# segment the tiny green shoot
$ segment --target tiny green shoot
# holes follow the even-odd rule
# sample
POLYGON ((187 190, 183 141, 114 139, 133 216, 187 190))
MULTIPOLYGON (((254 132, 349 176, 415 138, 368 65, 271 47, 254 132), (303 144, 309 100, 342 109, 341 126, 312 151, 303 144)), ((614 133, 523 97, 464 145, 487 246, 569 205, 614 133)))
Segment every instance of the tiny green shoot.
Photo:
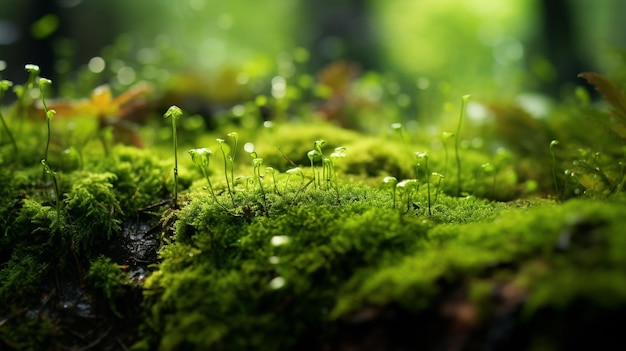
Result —
POLYGON ((447 175, 448 161, 449 157, 447 141, 452 137, 456 135, 454 133, 446 132, 442 132, 442 133, 441 137, 444 148, 444 168, 443 175, 447 175))
POLYGON ((554 151, 554 147, 559 144, 558 140, 552 140, 549 146, 550 152, 552 159, 552 171, 553 181, 555 190, 555 194, 558 198, 559 195, 557 178, 556 173, 556 157, 554 151))
POLYGON ((2 113, 2 103, 5 92, 14 84, 10 81, 6 80, 0 80, 0 120, 11 142, 14 149, 15 155, 17 155, 18 151, 17 143, 16 142, 6 122, 2 113))
POLYGON ((403 125, 400 123, 392 123, 390 127, 394 132, 395 134, 399 135, 399 137, 404 147, 407 151, 409 151, 409 147, 406 138, 403 125))
POLYGON ((424 160, 424 164, 425 172, 427 183, 427 192, 428 210, 429 216, 432 216, 431 208, 430 181, 430 174, 428 166, 428 155, 425 151, 424 153, 416 153, 416 155, 418 159, 422 159, 424 160))
POLYGON ((218 138, 216 140, 219 146, 223 157, 224 163, 224 174, 227 186, 228 192, 232 202, 233 206, 235 206, 235 201, 228 174, 228 161, 230 157, 230 147, 226 144, 224 139, 218 138))
POLYGON ((296 199, 299 193, 304 187, 304 173, 300 167, 295 167, 286 171, 287 175, 287 177, 285 183, 284 191, 285 197, 288 192, 288 186, 290 178, 293 174, 298 174, 301 178, 301 184, 298 190, 294 196, 294 200, 296 199))
POLYGON ((433 201, 433 205, 437 202, 439 191, 440 193, 441 188, 441 184, 443 179, 444 179, 444 175, 441 174, 437 172, 432 172, 432 176, 438 177, 437 188, 435 195, 435 197, 433 201))
POLYGON ((265 172, 266 174, 270 174, 272 177, 274 191, 277 195, 281 195, 280 194, 278 190, 276 179, 275 175, 277 171, 272 167, 268 166, 267 168, 266 166, 265 172))
POLYGON ((396 204, 397 200, 396 201, 397 186, 398 182, 397 178, 390 176, 388 176, 383 179, 383 185, 386 186, 391 187, 392 191, 393 203, 393 208, 396 208, 396 204))
POLYGON ((192 162, 198 166, 208 183, 208 190, 215 203, 221 207, 226 209, 218 200, 215 194, 209 175, 210 158, 211 158, 212 153, 211 149, 203 148, 189 150, 188 152, 192 159, 192 162))
POLYGON ((315 150, 311 150, 307 153, 307 157, 309 158, 313 175, 313 182, 316 188, 317 188, 318 182, 320 182, 319 178, 316 183, 316 178, 320 177, 316 176, 315 163, 316 162, 322 159, 322 157, 318 150, 314 149, 315 150))
POLYGON ((56 173, 52 171, 46 159, 42 159, 41 163, 43 166, 45 174, 46 172, 52 179, 53 184, 54 188, 55 196, 55 201, 57 220, 57 226, 60 226, 60 211, 61 199, 56 173))
POLYGON ((463 118, 465 113, 466 105, 471 96, 469 95, 463 95, 462 100, 461 109, 459 119, 455 136, 455 153, 457 168, 457 196, 460 196, 461 192, 461 163, 459 154, 460 136, 460 132, 463 118))
POLYGON ((172 122, 173 141, 174 155, 175 162, 174 169, 174 190, 173 207, 178 208, 177 200, 178 194, 178 168, 177 145, 177 131, 176 127, 177 125, 177 121, 183 114, 182 110, 178 106, 173 105, 164 113, 164 118, 171 118, 172 122))
POLYGON ((236 132, 231 132, 226 135, 232 140, 233 146, 232 151, 230 157, 229 155, 229 160, 231 164, 231 182, 234 186, 235 177, 234 179, 234 163, 237 151, 238 141, 238 133, 236 132))
POLYGON ((39 66, 32 64, 26 64, 25 69, 29 74, 27 82, 23 85, 14 85, 13 88, 14 93, 18 96, 17 104, 17 108, 13 112, 19 117, 23 117, 19 120, 23 120, 27 111, 27 100, 29 93, 34 87, 37 77, 39 76, 40 70, 39 66))
POLYGON ((408 213, 410 211, 411 203, 411 196, 414 191, 418 188, 418 179, 407 179, 401 181, 397 183, 396 188, 400 191, 401 195, 403 194, 406 199, 406 209, 405 213, 408 213))
POLYGON ((236 184, 243 184, 244 190, 242 193, 246 203, 249 203, 248 199, 249 187, 250 185, 254 185, 254 181, 251 177, 247 176, 237 176, 235 179, 235 184, 232 185, 236 187, 236 184))
POLYGON ((317 151, 317 155, 318 155, 322 162, 322 176, 320 180, 318 176, 318 182, 321 187, 321 181, 322 179, 326 180, 327 187, 330 181, 330 162, 325 156, 322 151, 322 147, 326 144, 326 140, 316 140, 314 143, 314 150, 317 151))
POLYGON ((44 86, 51 85, 52 81, 48 79, 44 78, 39 78, 39 84, 40 96, 44 109, 46 115, 47 129, 47 141, 44 154, 44 160, 48 160, 48 155, 49 147, 51 136, 51 121, 56 112, 55 110, 49 110, 45 101, 44 90, 44 86))
POLYGON ((254 152, 250 154, 253 158, 253 170, 254 174, 257 179, 259 187, 260 190, 263 198, 264 206, 266 213, 268 213, 268 209, 267 200, 264 188, 263 187, 262 177, 260 169, 263 164, 263 159, 258 157, 258 155, 254 152))
POLYGON ((331 186, 335 189, 337 197, 337 201, 340 202, 339 186, 336 173, 335 165, 335 161, 342 158, 345 158, 345 154, 347 150, 345 147, 337 147, 331 154, 329 158, 330 172, 331 186))

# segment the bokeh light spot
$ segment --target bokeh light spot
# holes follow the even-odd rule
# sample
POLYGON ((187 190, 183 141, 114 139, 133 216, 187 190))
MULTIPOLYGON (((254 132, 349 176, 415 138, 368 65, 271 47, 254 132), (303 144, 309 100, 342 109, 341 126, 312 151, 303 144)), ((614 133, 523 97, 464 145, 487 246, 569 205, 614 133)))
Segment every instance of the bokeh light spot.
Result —
POLYGON ((105 69, 106 65, 106 64, 103 58, 99 57, 94 57, 89 60, 88 67, 88 69, 93 73, 100 73, 105 69))

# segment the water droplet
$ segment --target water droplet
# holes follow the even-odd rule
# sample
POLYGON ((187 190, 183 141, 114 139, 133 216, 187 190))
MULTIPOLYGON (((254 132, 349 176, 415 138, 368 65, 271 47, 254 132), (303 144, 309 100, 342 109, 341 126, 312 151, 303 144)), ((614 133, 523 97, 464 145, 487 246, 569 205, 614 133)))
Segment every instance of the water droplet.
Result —
POLYGON ((249 142, 244 144, 244 151, 248 152, 246 153, 250 153, 254 152, 255 148, 254 144, 249 142))
POLYGON ((286 283, 285 279, 282 277, 279 276, 272 279, 269 284, 271 289, 277 290, 278 289, 283 288, 286 283))
POLYGON ((270 258, 269 256, 268 262, 272 264, 276 264, 280 263, 280 258, 277 256, 271 256, 270 258))
POLYGON ((271 244, 274 246, 281 246, 289 243, 290 241, 290 237, 285 235, 280 235, 276 236, 273 236, 271 239, 271 244))

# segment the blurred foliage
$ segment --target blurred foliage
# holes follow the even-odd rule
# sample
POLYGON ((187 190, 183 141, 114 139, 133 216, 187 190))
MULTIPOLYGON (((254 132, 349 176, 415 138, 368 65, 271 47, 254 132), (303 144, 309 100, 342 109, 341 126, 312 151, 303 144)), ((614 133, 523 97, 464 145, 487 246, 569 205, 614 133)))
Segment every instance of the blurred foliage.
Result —
MULTIPOLYGON (((212 0, 105 2, 66 0, 43 4, 28 13, 30 1, 0 4, 0 14, 26 20, 19 29, 2 17, 0 41, 24 39, 36 48, 26 63, 0 52, 0 75, 17 77, 15 86, 3 81, 2 126, 0 137, 0 295, 0 346, 39 348, 61 328, 44 307, 49 299, 63 307, 63 282, 90 287, 89 296, 117 318, 140 300, 117 257, 134 234, 129 228, 145 226, 145 246, 160 240, 160 259, 145 286, 141 285, 146 313, 138 349, 212 348, 217 349, 294 349, 313 341, 322 348, 342 344, 343 332, 372 321, 384 324, 387 312, 400 311, 418 319, 479 328, 484 334, 499 322, 500 313, 521 323, 568 320, 560 311, 575 313, 580 303, 596 308, 591 315, 623 311, 626 295, 620 275, 624 267, 622 232, 626 176, 624 62, 614 67, 596 43, 588 61, 616 72, 581 74, 606 99, 600 102, 589 87, 564 85, 557 95, 542 88, 559 77, 559 65, 541 52, 540 1, 420 1, 316 2, 314 9, 302 1, 273 0, 220 2, 212 0), (179 147, 214 155, 201 168, 181 150, 179 165, 180 210, 169 207, 172 187, 171 131, 161 116, 170 105, 181 106, 179 147), (46 99, 57 114, 47 135, 34 74, 27 81, 23 66, 42 58, 43 76, 53 74, 57 99, 46 99), (348 34, 351 28, 375 29, 365 41, 375 52, 366 60, 348 34), (48 135, 51 139, 48 163, 59 182, 56 190, 42 174, 40 158, 48 135), (460 129, 457 97, 471 92, 473 96, 460 129), (39 334, 30 341, 12 332, 39 334), (593 274, 591 279, 575 281, 579 274, 593 274)), ((606 9, 623 7, 607 0, 595 6, 570 2, 578 22, 608 20, 605 28, 592 27, 574 36, 573 53, 614 28, 606 9)), ((559 329, 551 333, 531 342, 559 345, 559 329)))

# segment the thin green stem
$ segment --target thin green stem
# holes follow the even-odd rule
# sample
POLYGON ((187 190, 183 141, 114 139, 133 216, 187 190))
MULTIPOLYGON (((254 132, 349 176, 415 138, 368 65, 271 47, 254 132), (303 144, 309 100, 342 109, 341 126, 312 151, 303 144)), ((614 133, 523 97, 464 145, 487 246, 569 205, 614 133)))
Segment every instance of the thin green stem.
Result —
POLYGON ((558 140, 552 140, 549 147, 551 156, 552 158, 552 173, 554 186, 555 190, 555 194, 558 199, 559 195, 558 184, 557 180, 556 171, 556 157, 553 148, 559 143, 558 140))
POLYGON ((436 204, 437 202, 439 193, 441 189, 441 184, 444 177, 445 176, 436 172, 434 172, 430 175, 435 176, 436 176, 440 179, 438 179, 437 188, 433 202, 433 204, 436 204))
MULTIPOLYGON (((289 181, 292 174, 299 174, 301 178, 301 183, 299 189, 301 189, 303 184, 304 184, 304 175, 300 167, 296 167, 290 169, 286 171, 287 175, 286 182, 285 180, 284 193, 286 198, 288 191, 288 189, 289 181)), ((297 195, 298 191, 294 197, 294 202, 297 195)))
POLYGON ((167 111, 164 115, 164 118, 170 118, 171 116, 172 122, 173 140, 174 158, 175 162, 174 169, 174 189, 173 208, 178 208, 177 200, 178 196, 178 173, 177 140, 177 127, 176 129, 177 120, 183 115, 182 111, 179 107, 172 105, 167 111))
POLYGON ((397 205, 396 206, 397 200, 396 201, 397 193, 397 188, 398 182, 397 178, 390 176, 388 176, 383 179, 383 185, 385 186, 389 186, 392 188, 393 204, 393 208, 395 209, 397 205))
POLYGON ((235 183, 234 172, 234 164, 237 151, 238 141, 238 133, 234 132, 231 132, 227 134, 233 141, 233 149, 229 158, 231 165, 231 182, 233 185, 233 188, 235 183))
POLYGON ((0 83, 0 120, 11 142, 14 149, 15 155, 17 158, 18 150, 17 144, 6 122, 2 113, 2 101, 4 97, 4 93, 11 87, 13 83, 7 80, 1 80, 0 83))
POLYGON ((314 162, 316 157, 318 156, 317 151, 318 150, 312 150, 307 153, 307 157, 309 158, 313 175, 313 182, 315 187, 317 188, 316 175, 315 167, 314 162))
MULTIPOLYGON (((26 64, 25 69, 29 74, 28 80, 24 86, 16 86, 14 89, 18 97, 16 113, 20 115, 27 111, 27 104, 26 99, 28 95, 30 90, 33 89, 34 85, 39 74, 40 70, 39 66, 32 64, 26 64)), ((23 115, 20 121, 24 120, 23 115)))
MULTIPOLYGON (((234 197, 229 178, 228 171, 228 162, 229 156, 226 151, 224 146, 225 144, 225 140, 223 139, 219 139, 218 137, 217 141, 219 145, 224 161, 224 174, 227 186, 228 192, 232 202, 233 206, 235 206, 235 202, 234 197)), ((234 187, 234 182, 233 185, 234 187)))
POLYGON ((208 185, 208 190, 215 203, 219 206, 227 211, 230 211, 224 205, 219 202, 213 188, 209 175, 210 159, 212 154, 211 150, 204 148, 199 149, 193 149, 188 151, 189 155, 191 156, 192 160, 198 167, 207 181, 208 185))
POLYGON ((427 192, 428 206, 428 210, 429 216, 432 216, 431 207, 431 199, 430 182, 430 178, 431 174, 430 174, 428 166, 428 154, 424 152, 425 153, 416 153, 418 159, 424 159, 425 174, 427 182, 427 192))
POLYGON ((255 158, 253 161, 255 175, 257 178, 259 186, 263 199, 264 204, 265 212, 269 215, 266 196, 262 182, 261 171, 260 173, 260 168, 263 163, 263 159, 261 158, 255 158))
MULTIPOLYGON (((1 110, 1 105, 0 107, 0 121, 1 121, 6 132, 9 138, 14 150, 14 151, 17 156, 18 150, 18 148, 15 140, 5 120, 1 110)), ((1 96, 0 99, 1 101, 1 96)))
POLYGON ((44 86, 51 84, 51 80, 44 78, 40 78, 39 82, 40 98, 42 102, 46 116, 47 126, 47 140, 44 155, 44 159, 47 160, 48 156, 49 147, 51 139, 51 120, 56 111, 52 110, 49 110, 45 101, 44 86))
POLYGON ((272 167, 266 167, 266 171, 264 172, 271 174, 272 177, 273 187, 275 194, 282 196, 279 191, 278 187, 277 186, 275 175, 276 172, 274 168, 272 167))
POLYGON ((425 163, 427 182, 427 190, 428 206, 428 210, 429 216, 432 216, 431 207, 431 200, 430 181, 430 175, 428 165, 428 157, 426 154, 425 159, 425 163))
POLYGON ((55 204, 57 219, 57 226, 60 226, 60 209, 61 201, 59 189, 57 180, 56 175, 56 173, 52 171, 46 160, 47 159, 42 159, 41 162, 43 166, 45 172, 51 176, 54 188, 55 196, 55 204))
POLYGON ((228 210, 224 205, 219 202, 216 195, 215 195, 213 187, 208 174, 206 170, 202 167, 200 167, 200 168, 208 183, 209 184, 208 189, 208 190, 214 201, 217 205, 228 211, 228 210))
POLYGON ((464 95, 462 98, 462 102, 460 114, 456 132, 455 137, 455 153, 457 168, 457 196, 460 196, 461 192, 461 163, 459 154, 460 134, 461 127, 465 112, 466 105, 471 95, 464 95))

